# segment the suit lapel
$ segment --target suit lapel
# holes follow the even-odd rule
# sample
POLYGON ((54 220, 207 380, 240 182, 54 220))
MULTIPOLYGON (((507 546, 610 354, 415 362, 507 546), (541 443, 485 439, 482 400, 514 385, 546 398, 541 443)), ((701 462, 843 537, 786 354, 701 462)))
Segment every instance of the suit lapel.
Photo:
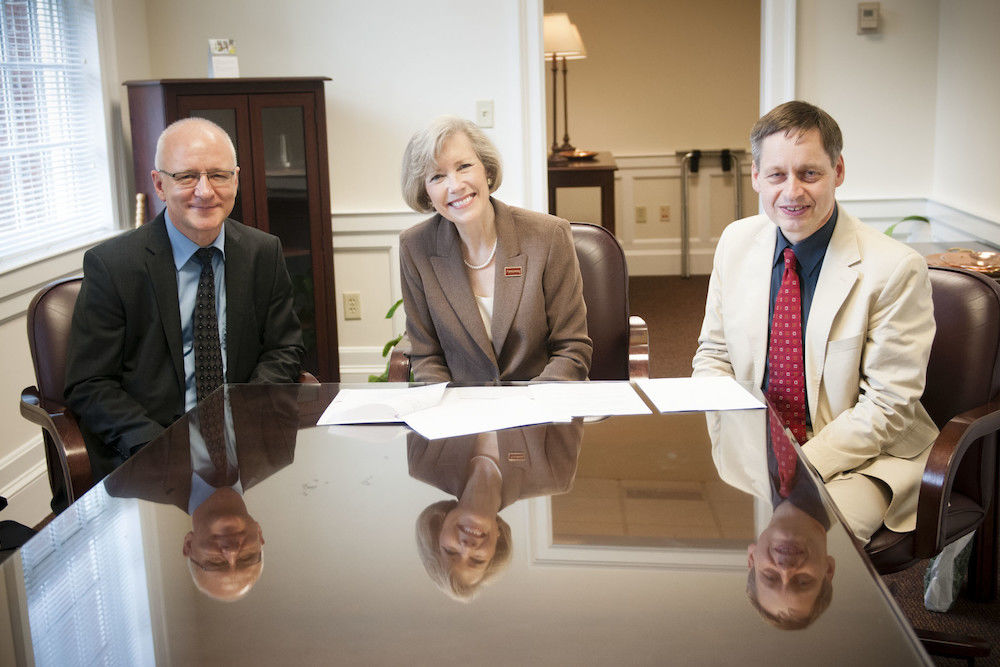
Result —
POLYGON ((439 216, 435 255, 429 258, 436 277, 442 288, 442 292, 465 330, 476 345, 493 365, 497 365, 494 349, 489 340, 462 262, 463 255, 458 234, 453 224, 439 216))
POLYGON ((747 254, 747 260, 750 265, 747 271, 741 272, 747 281, 745 285, 745 303, 750 314, 748 327, 746 332, 749 349, 749 358, 753 360, 753 386, 761 386, 763 382, 765 364, 767 359, 769 338, 768 306, 770 295, 770 281, 776 238, 776 227, 770 223, 765 225, 754 237, 750 250, 747 254))
POLYGON ((254 322, 254 318, 247 315, 253 310, 250 300, 253 264, 250 252, 241 241, 242 233, 238 226, 227 219, 225 223, 225 279, 226 301, 226 359, 227 381, 232 382, 236 372, 244 332, 249 323, 254 322))
POLYGON ((857 272, 853 267, 861 258, 856 232, 857 222, 841 209, 838 215, 838 219, 825 256, 808 316, 804 349, 807 391, 811 419, 815 422, 815 412, 825 360, 825 354, 833 323, 858 278, 857 272))
POLYGON ((510 211, 506 205, 491 199, 495 213, 495 226, 498 239, 497 258, 495 262, 494 304, 492 324, 492 331, 495 350, 502 350, 519 305, 525 282, 526 264, 526 256, 521 250, 510 211))
POLYGON ((167 234, 164 214, 161 212, 150 224, 151 228, 146 246, 147 253, 145 259, 146 267, 157 303, 157 307, 181 394, 183 397, 184 385, 183 352, 177 286, 177 280, 171 245, 167 234))

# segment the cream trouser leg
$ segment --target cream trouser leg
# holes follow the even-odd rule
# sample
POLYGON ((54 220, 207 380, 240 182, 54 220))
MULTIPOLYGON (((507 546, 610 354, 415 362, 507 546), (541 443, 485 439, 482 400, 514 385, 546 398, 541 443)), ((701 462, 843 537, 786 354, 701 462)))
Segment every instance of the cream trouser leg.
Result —
POLYGON ((890 488, 881 480, 855 473, 833 479, 826 483, 825 487, 850 528, 857 538, 865 543, 869 541, 873 533, 881 527, 891 498, 890 488))

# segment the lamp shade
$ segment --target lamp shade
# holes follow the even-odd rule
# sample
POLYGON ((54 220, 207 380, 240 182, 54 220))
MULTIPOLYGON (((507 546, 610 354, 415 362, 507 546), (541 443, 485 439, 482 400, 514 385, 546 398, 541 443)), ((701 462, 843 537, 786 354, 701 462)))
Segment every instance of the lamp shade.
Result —
POLYGON ((570 22, 567 14, 563 13, 544 14, 543 21, 544 49, 546 59, 563 58, 570 60, 582 59, 586 57, 586 51, 579 32, 576 26, 570 22))

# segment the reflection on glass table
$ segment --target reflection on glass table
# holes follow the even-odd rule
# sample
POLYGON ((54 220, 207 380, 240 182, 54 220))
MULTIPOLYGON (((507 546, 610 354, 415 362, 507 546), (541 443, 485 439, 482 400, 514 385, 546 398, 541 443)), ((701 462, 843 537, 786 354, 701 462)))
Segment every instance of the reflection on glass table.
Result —
POLYGON ((314 426, 340 389, 338 385, 231 385, 221 396, 223 457, 213 457, 208 444, 218 438, 205 401, 47 526, 1 568, 13 639, 0 647, 2 664, 329 664, 731 664, 749 659, 776 664, 842 665, 930 664, 905 620, 836 516, 824 524, 825 493, 819 488, 820 506, 799 501, 804 490, 778 502, 768 461, 765 410, 636 416, 512 429, 439 442, 421 440, 402 426, 314 426), (797 632, 786 632, 763 620, 747 598, 748 545, 755 544, 755 581, 766 572, 761 552, 779 543, 776 560, 799 555, 793 536, 798 523, 806 526, 809 553, 836 566, 835 593, 822 613, 812 596, 818 573, 796 597, 766 594, 758 582, 758 602, 780 619, 813 617, 797 632), (205 524, 209 553, 199 554, 200 513, 214 498, 221 507, 205 524), (198 579, 215 568, 225 571, 221 587, 198 579), (433 507, 434 524, 422 530, 421 512, 433 507), (253 574, 244 580, 231 574, 243 565, 253 574), (573 537, 557 543, 552 534, 573 537), (199 437, 206 449, 193 451, 199 437))
POLYGON ((410 475, 454 496, 458 500, 441 500, 430 505, 417 517, 416 538, 420 557, 429 576, 441 590, 454 599, 468 601, 507 568, 511 559, 512 541, 510 526, 497 513, 518 499, 565 493, 570 489, 575 475, 583 428, 581 419, 567 424, 538 425, 429 441, 413 431, 406 439, 410 475))

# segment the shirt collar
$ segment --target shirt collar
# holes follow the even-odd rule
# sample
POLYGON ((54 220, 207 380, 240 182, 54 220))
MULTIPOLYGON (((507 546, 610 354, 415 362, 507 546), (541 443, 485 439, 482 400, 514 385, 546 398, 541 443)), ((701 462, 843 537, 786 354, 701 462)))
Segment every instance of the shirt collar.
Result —
POLYGON ((800 274, 804 275, 812 273, 822 261, 833 233, 838 217, 838 207, 836 201, 830 218, 820 229, 805 239, 796 244, 789 242, 783 234, 779 226, 776 231, 777 239, 772 267, 783 261, 783 250, 789 247, 793 249, 800 268, 800 274))
MULTIPOLYGON (((177 229, 170 220, 168 212, 164 210, 164 215, 168 236, 171 246, 176 270, 180 270, 200 247, 177 229)), ((224 261, 225 257, 224 247, 225 243, 225 225, 223 225, 217 237, 210 246, 219 249, 224 261)))

